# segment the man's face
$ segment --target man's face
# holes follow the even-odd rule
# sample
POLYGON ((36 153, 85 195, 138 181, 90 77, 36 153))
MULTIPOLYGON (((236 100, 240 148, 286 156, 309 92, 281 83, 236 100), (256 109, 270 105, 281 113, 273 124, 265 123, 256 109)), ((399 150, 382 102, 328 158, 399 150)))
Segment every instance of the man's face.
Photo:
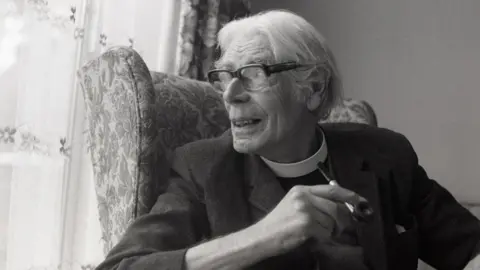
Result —
MULTIPOLYGON (((240 79, 234 78, 224 90, 223 99, 231 121, 231 127, 233 138, 233 144, 236 151, 243 153, 255 153, 273 159, 277 150, 281 147, 291 148, 296 142, 296 132, 300 132, 303 115, 306 111, 305 103, 298 98, 292 84, 284 73, 276 73, 268 77, 268 83, 258 91, 253 92, 245 90, 240 79)), ((272 62, 273 56, 266 40, 262 35, 253 34, 237 37, 226 50, 222 59, 222 68, 234 70, 247 64, 272 62)))

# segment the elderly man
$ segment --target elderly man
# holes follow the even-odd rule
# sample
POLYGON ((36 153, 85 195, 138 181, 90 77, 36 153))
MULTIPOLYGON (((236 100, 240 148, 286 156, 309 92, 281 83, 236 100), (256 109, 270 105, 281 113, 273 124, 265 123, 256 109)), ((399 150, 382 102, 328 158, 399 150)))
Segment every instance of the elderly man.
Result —
POLYGON ((231 122, 231 129, 218 138, 194 142, 177 149, 174 156, 168 190, 159 197, 151 212, 135 221, 98 269, 391 269, 414 270, 419 258, 439 269, 462 269, 479 258, 480 222, 458 203, 447 190, 429 178, 418 162, 416 154, 405 137, 392 131, 359 124, 317 124, 327 114, 339 95, 340 84, 335 67, 321 35, 305 19, 286 11, 270 11, 231 22, 221 29, 218 39, 222 54, 214 69, 208 73, 209 80, 222 94, 231 122), (364 222, 352 213, 352 207, 363 205, 373 210, 364 222), (336 179, 339 185, 328 184, 331 179, 336 179))

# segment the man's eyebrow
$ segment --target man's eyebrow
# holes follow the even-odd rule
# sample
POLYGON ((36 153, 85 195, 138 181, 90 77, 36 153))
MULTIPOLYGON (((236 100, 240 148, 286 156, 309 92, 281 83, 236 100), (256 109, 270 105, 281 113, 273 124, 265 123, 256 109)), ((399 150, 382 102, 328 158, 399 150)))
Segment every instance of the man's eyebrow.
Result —
POLYGON ((265 56, 263 56, 261 57, 256 58, 258 57, 253 58, 246 63, 256 64, 271 65, 276 63, 276 61, 271 57, 265 56))
POLYGON ((252 64, 266 64, 264 63, 268 62, 263 59, 254 59, 246 61, 245 65, 252 64))
POLYGON ((228 62, 224 62, 220 60, 218 62, 217 60, 214 64, 215 69, 233 69, 233 64, 228 62))
MULTIPOLYGON (((216 69, 224 69, 231 70, 235 69, 235 65, 231 62, 219 60, 214 63, 215 70, 216 69)), ((242 64, 242 65, 236 67, 238 68, 245 65, 254 64, 269 64, 267 63, 271 62, 266 59, 259 57, 256 57, 249 59, 242 64)))

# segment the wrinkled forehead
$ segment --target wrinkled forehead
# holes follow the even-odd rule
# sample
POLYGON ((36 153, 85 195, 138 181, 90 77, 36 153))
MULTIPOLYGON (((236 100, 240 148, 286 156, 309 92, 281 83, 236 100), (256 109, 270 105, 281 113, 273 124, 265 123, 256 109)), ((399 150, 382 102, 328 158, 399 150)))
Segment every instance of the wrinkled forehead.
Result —
POLYGON ((268 39, 262 34, 257 32, 251 32, 249 33, 243 33, 233 38, 225 48, 222 48, 222 55, 215 65, 218 68, 236 69, 247 64, 258 63, 269 64, 273 62, 274 58, 268 39))

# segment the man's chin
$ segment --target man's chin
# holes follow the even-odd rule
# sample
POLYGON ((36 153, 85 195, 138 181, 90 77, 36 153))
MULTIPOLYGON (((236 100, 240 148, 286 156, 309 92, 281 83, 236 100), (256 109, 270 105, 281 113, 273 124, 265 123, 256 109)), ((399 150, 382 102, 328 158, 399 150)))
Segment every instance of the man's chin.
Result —
POLYGON ((254 140, 250 139, 239 139, 234 137, 233 140, 233 144, 234 150, 240 153, 245 154, 251 154, 257 152, 258 148, 258 145, 254 140))

